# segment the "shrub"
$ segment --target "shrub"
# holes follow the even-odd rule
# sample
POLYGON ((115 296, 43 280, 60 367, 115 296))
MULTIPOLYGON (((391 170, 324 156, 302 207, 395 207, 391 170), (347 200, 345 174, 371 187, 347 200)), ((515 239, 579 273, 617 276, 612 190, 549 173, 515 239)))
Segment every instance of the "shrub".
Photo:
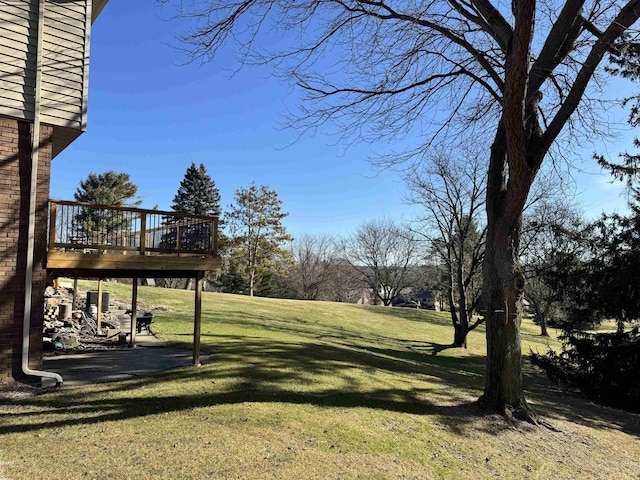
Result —
POLYGON ((562 352, 558 354, 550 350, 544 356, 532 352, 531 359, 533 364, 543 369, 551 380, 569 389, 577 389, 587 397, 600 403, 640 413, 640 338, 638 327, 628 332, 606 333, 589 333, 582 331, 566 331, 559 337, 563 344, 562 352))

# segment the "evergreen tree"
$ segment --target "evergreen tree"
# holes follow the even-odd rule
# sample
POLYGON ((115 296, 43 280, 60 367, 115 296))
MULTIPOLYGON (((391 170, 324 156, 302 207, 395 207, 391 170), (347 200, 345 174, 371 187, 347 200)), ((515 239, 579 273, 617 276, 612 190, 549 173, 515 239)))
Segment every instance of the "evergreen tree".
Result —
POLYGON ((213 282, 215 288, 224 293, 243 294, 247 291, 247 285, 245 280, 242 275, 238 270, 238 262, 231 260, 226 268, 223 267, 223 271, 213 282))
POLYGON ((171 208, 173 211, 197 215, 220 216, 221 212, 220 203, 221 199, 219 191, 211 177, 207 174, 205 166, 201 163, 198 167, 193 162, 186 172, 172 203, 171 208))
MULTIPOLYGON (((141 204, 141 199, 131 200, 136 198, 137 185, 131 181, 129 174, 112 171, 108 171, 100 174, 90 173, 86 179, 81 182, 74 195, 75 201, 113 206, 127 206, 136 207, 141 204)), ((74 217, 72 237, 82 237, 83 242, 100 244, 105 243, 109 236, 128 227, 131 221, 130 217, 119 212, 109 211, 87 207, 81 209, 74 217)))
POLYGON ((640 319, 640 192, 636 190, 629 202, 630 215, 625 216, 618 214, 604 215, 591 226, 592 234, 591 257, 586 263, 583 277, 587 292, 591 292, 590 301, 592 311, 599 313, 599 318, 614 318, 618 323, 618 331, 623 332, 626 323, 640 319))
POLYGON ((139 199, 134 202, 129 202, 129 200, 135 197, 137 192, 137 185, 131 182, 129 174, 124 173, 120 173, 113 171, 108 171, 102 174, 90 173, 86 179, 80 182, 80 186, 76 190, 74 197, 76 201, 116 206, 140 206, 141 200, 139 199))
POLYGON ((230 205, 230 210, 225 217, 230 229, 232 246, 235 251, 233 257, 244 267, 248 277, 247 282, 249 296, 253 296, 256 286, 264 274, 275 270, 277 265, 291 254, 282 248, 282 244, 293 239, 287 232, 281 221, 289 214, 281 211, 282 202, 278 197, 277 192, 264 185, 258 186, 253 181, 248 189, 240 187, 235 194, 235 205, 230 205))
POLYGON ((571 252, 556 252, 553 268, 545 273, 545 280, 563 303, 567 317, 560 340, 563 344, 562 352, 548 351, 546 355, 532 354, 532 362, 545 370, 551 379, 566 387, 579 390, 588 397, 605 404, 636 411, 640 408, 640 379, 637 374, 640 364, 640 334, 637 327, 625 328, 640 319, 640 197, 635 187, 629 205, 631 214, 624 216, 617 214, 605 215, 577 234, 581 249, 571 252), (592 333, 585 330, 605 319, 615 319, 618 328, 615 333, 606 332, 592 333))
POLYGON ((572 391, 578 390, 587 397, 601 403, 640 413, 640 380, 637 373, 640 369, 640 333, 636 327, 626 332, 604 333, 595 333, 576 330, 566 331, 559 337, 563 344, 562 351, 557 352, 550 349, 545 356, 533 352, 530 357, 533 364, 545 370, 551 380, 572 391))
MULTIPOLYGON (((220 203, 220 194, 214 182, 207 173, 205 166, 201 163, 198 167, 193 162, 186 171, 171 205, 171 209, 176 212, 194 215, 213 216, 219 216, 221 212, 220 203)), ((166 225, 173 225, 180 224, 179 228, 171 228, 162 238, 163 249, 171 250, 188 249, 192 251, 209 249, 211 236, 210 223, 204 223, 196 221, 185 224, 182 217, 167 216, 164 220, 166 225), (178 243, 178 231, 180 236, 178 243)))

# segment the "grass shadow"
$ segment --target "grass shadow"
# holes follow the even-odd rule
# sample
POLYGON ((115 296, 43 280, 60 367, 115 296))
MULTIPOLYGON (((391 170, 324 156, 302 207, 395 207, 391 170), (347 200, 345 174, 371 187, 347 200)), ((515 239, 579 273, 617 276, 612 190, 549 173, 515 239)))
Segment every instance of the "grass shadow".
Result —
MULTIPOLYGON (((464 435, 467 427, 477 428, 477 419, 486 415, 472 401, 481 394, 485 356, 464 351, 464 355, 441 355, 453 346, 430 341, 399 340, 377 333, 361 333, 326 325, 314 330, 290 320, 280 320, 243 312, 233 319, 233 324, 255 329, 257 325, 278 340, 257 336, 202 333, 203 350, 211 354, 210 365, 200 368, 184 369, 111 384, 93 391, 89 389, 67 390, 30 398, 19 403, 26 408, 18 415, 38 418, 33 423, 24 422, 12 412, 0 413, 0 435, 19 432, 129 419, 215 406, 248 403, 283 403, 333 408, 362 408, 420 415, 437 415, 455 434, 464 435)), ((544 377, 525 365, 528 393, 539 413, 550 419, 565 419, 594 428, 614 428, 640 437, 640 423, 637 416, 589 404, 583 400, 568 398, 550 386, 544 377)), ((191 346, 191 334, 174 333, 175 346, 191 346)), ((495 421, 491 434, 510 425, 495 421)))
POLYGON ((457 398, 444 398, 446 392, 451 392, 454 386, 457 392, 465 391, 472 392, 478 388, 480 380, 477 375, 460 375, 457 371, 475 370, 476 358, 450 359, 449 365, 434 363, 431 355, 392 349, 367 349, 351 345, 330 345, 319 343, 291 344, 254 339, 218 338, 218 349, 212 354, 211 365, 199 368, 183 369, 107 385, 88 395, 86 389, 66 390, 22 400, 19 405, 28 408, 21 416, 43 416, 43 420, 30 423, 16 418, 14 413, 0 413, 0 435, 11 433, 120 420, 205 407, 253 402, 303 404, 312 406, 336 408, 364 408, 422 415, 437 415, 450 418, 452 426, 468 422, 481 413, 468 408, 473 395, 457 398), (369 374, 386 375, 415 382, 406 388, 402 382, 386 385, 384 381, 369 385, 369 374), (157 396, 152 392, 163 391, 175 383, 182 385, 179 393, 157 396), (423 387, 413 380, 417 376, 430 379, 423 387), (313 383, 329 376, 335 383, 313 383))
POLYGON ((523 369, 529 400, 535 410, 553 424, 554 420, 567 420, 576 424, 596 429, 612 429, 621 431, 640 438, 640 414, 633 413, 598 404, 586 398, 575 392, 568 392, 551 381, 525 358, 523 362, 523 369))

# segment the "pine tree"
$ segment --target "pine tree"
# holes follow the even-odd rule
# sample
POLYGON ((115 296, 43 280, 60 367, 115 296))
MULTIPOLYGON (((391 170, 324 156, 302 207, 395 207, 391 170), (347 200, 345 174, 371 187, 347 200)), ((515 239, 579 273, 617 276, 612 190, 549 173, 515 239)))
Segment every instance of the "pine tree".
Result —
POLYGON ((282 243, 293 240, 282 224, 282 220, 289 214, 281 211, 282 202, 278 197, 277 192, 264 185, 258 187, 253 181, 249 189, 239 188, 235 194, 235 205, 230 206, 230 211, 226 216, 231 232, 232 237, 231 241, 235 250, 234 256, 246 269, 248 276, 248 290, 249 296, 253 296, 255 288, 263 274, 274 271, 279 260, 288 258, 289 252, 281 248, 282 243))
POLYGON ((82 181, 74 194, 75 200, 79 202, 86 202, 106 205, 119 206, 127 205, 132 206, 138 206, 142 202, 139 199, 134 202, 127 202, 136 196, 137 190, 137 185, 130 181, 130 176, 125 173, 120 173, 113 171, 109 171, 101 174, 90 173, 86 179, 82 181))
MULTIPOLYGON (((134 201, 130 201, 136 197, 137 185, 131 181, 129 174, 112 171, 108 171, 100 174, 90 173, 86 179, 81 182, 74 195, 75 201, 113 206, 128 206, 137 207, 142 203, 139 198, 134 201)), ((117 212, 97 209, 88 207, 83 208, 74 216, 72 236, 77 237, 82 237, 84 242, 102 244, 115 232, 124 230, 130 225, 130 218, 117 212)))
MULTIPOLYGON (((207 174, 205 166, 201 163, 198 167, 193 162, 186 172, 171 205, 171 209, 176 212, 194 215, 219 216, 221 212, 220 205, 220 193, 211 177, 207 174)), ((199 222, 191 225, 181 225, 184 223, 182 217, 165 216, 164 221, 166 225, 181 224, 179 229, 172 229, 163 236, 161 243, 165 249, 172 250, 178 247, 194 250, 208 249, 211 236, 209 223, 204 224, 199 222), (180 231, 179 243, 177 236, 180 231)))
MULTIPOLYGON (((221 213, 220 201, 221 197, 218 189, 201 162, 198 167, 193 161, 186 171, 170 208, 176 212, 194 215, 212 216, 219 217, 221 213)), ((172 228, 162 236, 161 244, 164 249, 171 250, 182 248, 186 248, 192 251, 205 250, 210 248, 211 231, 209 223, 184 224, 183 220, 179 217, 166 216, 164 220, 166 225, 182 224, 177 228, 172 228)), ((184 283, 187 289, 191 289, 191 280, 184 283)))
POLYGON ((205 166, 201 163, 198 167, 193 162, 186 172, 172 203, 171 208, 173 211, 198 215, 220 216, 221 212, 220 203, 221 199, 219 191, 211 177, 207 174, 205 166))

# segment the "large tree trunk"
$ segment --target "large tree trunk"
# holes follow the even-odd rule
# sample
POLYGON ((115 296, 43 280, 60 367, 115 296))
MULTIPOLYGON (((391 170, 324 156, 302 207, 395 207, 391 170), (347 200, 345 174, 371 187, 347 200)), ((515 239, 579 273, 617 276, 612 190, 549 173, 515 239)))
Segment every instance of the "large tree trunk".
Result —
POLYGON ((520 330, 522 315, 522 305, 524 278, 519 268, 513 245, 518 232, 501 232, 502 225, 497 225, 488 232, 484 278, 485 312, 487 347, 487 362, 485 376, 485 385, 482 402, 488 409, 501 412, 508 409, 521 415, 527 416, 528 409, 524 395, 521 366, 521 343, 520 330))
POLYGON ((503 105, 503 113, 491 151, 487 181, 487 231, 483 285, 483 296, 485 312, 487 345, 487 358, 484 393, 479 402, 491 411, 510 412, 520 418, 534 420, 525 399, 521 366, 521 344, 520 329, 522 317, 525 277, 520 268, 518 254, 522 212, 541 159, 531 154, 536 151, 536 140, 541 134, 538 119, 539 92, 527 92, 527 86, 536 4, 535 0, 518 0, 514 5, 515 25, 507 56, 503 105))
POLYGON ((508 410, 521 418, 532 419, 524 394, 521 364, 521 344, 520 329, 522 317, 522 304, 525 278, 520 269, 518 257, 518 246, 520 230, 520 221, 509 221, 506 169, 506 135, 504 125, 500 124, 492 147, 487 188, 487 232, 483 280, 483 306, 485 310, 487 354, 484 393, 479 402, 489 411, 504 412, 508 410))

